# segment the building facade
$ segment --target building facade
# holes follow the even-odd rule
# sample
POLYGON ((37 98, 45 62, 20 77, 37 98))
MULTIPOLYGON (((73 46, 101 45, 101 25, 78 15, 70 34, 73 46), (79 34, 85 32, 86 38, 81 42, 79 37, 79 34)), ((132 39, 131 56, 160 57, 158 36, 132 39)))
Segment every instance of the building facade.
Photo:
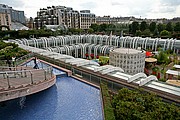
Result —
POLYGON ((90 10, 81 10, 80 13, 79 17, 80 21, 79 25, 80 23, 79 27, 80 26, 81 29, 89 29, 89 28, 91 25, 92 24, 96 23, 96 19, 95 14, 91 13, 90 14, 90 10))
POLYGON ((56 14, 56 12, 54 8, 56 7, 53 6, 51 7, 46 7, 48 8, 39 9, 41 10, 37 12, 37 16, 34 20, 33 26, 35 27, 33 28, 39 29, 43 27, 45 25, 58 25, 58 18, 56 14))
POLYGON ((37 12, 37 16, 34 21, 34 27, 38 29, 42 28, 45 25, 63 25, 68 28, 75 28, 88 29, 91 24, 96 22, 95 14, 90 13, 90 10, 83 10, 79 12, 76 10, 72 10, 74 9, 70 7, 60 6, 51 6, 53 7, 49 7, 41 9, 39 10, 41 11, 37 12))
POLYGON ((136 19, 133 17, 117 17, 103 16, 104 17, 97 16, 96 18, 96 22, 98 25, 103 24, 130 24, 131 22, 132 21, 136 19))
MULTIPOLYGON (((3 4, 0 4, 0 25, 3 26, 7 26, 10 30, 11 28, 11 16, 10 11, 8 6, 3 4)), ((5 27, 3 27, 2 30, 7 30, 7 28, 5 27)))
POLYGON ((8 26, 11 30, 12 26, 12 22, 17 22, 22 24, 26 24, 25 18, 24 11, 15 10, 11 7, 7 6, 9 5, 0 4, 0 25, 3 25, 8 26))
POLYGON ((20 22, 18 23, 26 24, 25 18, 24 11, 15 10, 10 7, 11 20, 14 22, 20 22))

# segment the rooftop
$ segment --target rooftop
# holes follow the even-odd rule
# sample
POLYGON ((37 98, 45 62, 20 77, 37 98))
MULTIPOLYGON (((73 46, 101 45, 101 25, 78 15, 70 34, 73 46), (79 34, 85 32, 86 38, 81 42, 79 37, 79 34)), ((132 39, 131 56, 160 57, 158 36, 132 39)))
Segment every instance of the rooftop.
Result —
POLYGON ((113 51, 113 52, 127 54, 135 54, 143 52, 142 51, 134 49, 122 48, 118 48, 111 51, 113 51))

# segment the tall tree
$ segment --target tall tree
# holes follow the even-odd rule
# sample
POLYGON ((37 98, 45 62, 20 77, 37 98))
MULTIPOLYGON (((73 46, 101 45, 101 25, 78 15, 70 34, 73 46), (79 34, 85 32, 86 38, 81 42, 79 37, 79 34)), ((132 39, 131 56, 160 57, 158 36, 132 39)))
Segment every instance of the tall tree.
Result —
POLYGON ((155 22, 151 22, 149 28, 151 32, 154 32, 156 28, 156 23, 155 22))
POLYGON ((91 24, 90 28, 92 28, 94 32, 98 32, 99 30, 99 25, 97 24, 91 24))
POLYGON ((146 36, 151 36, 151 33, 149 29, 145 29, 142 33, 142 35, 148 37, 146 36))
POLYGON ((107 29, 107 24, 101 24, 99 28, 99 31, 103 32, 104 30, 104 33, 107 29))
POLYGON ((164 24, 160 23, 159 23, 157 27, 159 32, 160 32, 166 29, 166 26, 164 24))
POLYGON ((135 21, 134 21, 131 26, 133 28, 131 28, 133 35, 135 35, 137 30, 139 30, 139 23, 135 21))
POLYGON ((148 26, 146 22, 144 21, 142 21, 140 25, 140 30, 143 31, 148 28, 148 26))
POLYGON ((180 22, 177 22, 174 27, 174 31, 176 32, 180 32, 180 22))
POLYGON ((173 30, 173 27, 172 22, 168 22, 166 26, 166 30, 170 32, 174 31, 173 30))
POLYGON ((132 24, 129 24, 129 33, 132 33, 132 24))
POLYGON ((110 31, 115 31, 116 27, 114 24, 110 24, 108 25, 107 26, 107 30, 110 31))
POLYGON ((169 31, 165 30, 164 30, 160 32, 161 37, 170 37, 170 35, 171 35, 169 31))

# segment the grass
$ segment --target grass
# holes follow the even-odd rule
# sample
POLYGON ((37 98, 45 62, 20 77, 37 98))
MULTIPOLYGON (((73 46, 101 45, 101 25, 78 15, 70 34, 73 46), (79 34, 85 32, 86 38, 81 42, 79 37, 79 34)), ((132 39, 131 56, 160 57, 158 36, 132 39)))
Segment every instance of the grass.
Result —
POLYGON ((104 114, 105 120, 115 120, 114 111, 114 110, 111 103, 111 99, 109 94, 107 85, 105 83, 101 83, 101 90, 103 102, 104 108, 104 114))

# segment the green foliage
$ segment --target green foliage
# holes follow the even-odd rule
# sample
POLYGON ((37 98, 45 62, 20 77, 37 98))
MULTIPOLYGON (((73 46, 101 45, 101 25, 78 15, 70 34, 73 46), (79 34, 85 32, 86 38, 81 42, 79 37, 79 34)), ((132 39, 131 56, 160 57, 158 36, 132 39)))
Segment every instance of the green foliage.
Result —
POLYGON ((94 31, 92 28, 89 28, 88 31, 88 33, 92 34, 94 31))
POLYGON ((2 37, 4 39, 11 39, 9 38, 15 39, 24 38, 37 37, 35 38, 40 37, 48 37, 54 34, 53 33, 51 30, 46 30, 40 29, 38 30, 26 30, 12 31, 14 30, 8 31, 0 31, 0 37, 2 37))
POLYGON ((145 29, 141 34, 144 36, 151 36, 151 33, 149 29, 145 29))
POLYGON ((157 72, 159 71, 159 68, 155 66, 155 67, 152 68, 152 71, 157 72))
POLYGON ((18 47, 18 45, 14 43, 6 43, 1 41, 0 44, 0 59, 3 60, 7 59, 11 59, 12 56, 16 56, 16 58, 20 57, 27 54, 28 52, 18 47))
POLYGON ((92 28, 94 32, 98 32, 99 30, 99 25, 97 24, 91 24, 90 28, 92 28))
POLYGON ((109 57, 105 56, 99 56, 99 62, 103 65, 108 63, 109 59, 109 57))
POLYGON ((140 30, 143 31, 147 29, 148 27, 147 23, 144 21, 142 21, 140 25, 140 30))
POLYGON ((166 31, 168 30, 164 30, 160 32, 160 35, 163 37, 169 37, 170 36, 170 32, 166 31))
POLYGON ((167 25, 163 24, 159 23, 157 26, 158 31, 160 32, 164 30, 165 30, 166 26, 167 25))
POLYGON ((177 22, 174 27, 174 31, 176 32, 180 32, 180 22, 177 22))
POLYGON ((104 30, 105 32, 108 26, 107 24, 101 24, 99 28, 99 31, 103 32, 104 30))
POLYGON ((131 31, 135 36, 136 31, 139 30, 139 23, 135 21, 134 21, 131 26, 131 31))
POLYGON ((157 63, 160 64, 168 64, 170 61, 169 56, 166 52, 162 51, 160 51, 159 55, 156 56, 157 59, 157 63))
POLYGON ((105 83, 101 83, 101 90, 103 102, 104 108, 104 114, 105 120, 115 120, 114 111, 112 110, 114 110, 111 104, 111 101, 110 94, 109 94, 107 85, 105 83))
POLYGON ((162 102, 161 99, 157 98, 154 94, 150 93, 142 93, 142 91, 137 90, 135 91, 129 90, 126 88, 124 88, 120 90, 117 95, 114 96, 112 101, 115 113, 116 120, 149 120, 153 119, 164 120, 173 119, 171 120, 179 119, 180 113, 180 108, 177 106, 170 104, 162 102))
POLYGON ((71 34, 81 34, 83 31, 83 29, 70 28, 69 28, 68 32, 71 34))
POLYGON ((153 33, 153 35, 158 37, 159 36, 159 32, 157 28, 156 27, 153 33))
POLYGON ((174 31, 173 30, 173 26, 171 22, 168 22, 166 26, 166 30, 170 32, 174 31))
POLYGON ((136 36, 141 36, 142 32, 139 30, 136 31, 136 36))
POLYGON ((149 28, 151 32, 154 32, 156 28, 156 23, 155 22, 151 22, 149 28))

